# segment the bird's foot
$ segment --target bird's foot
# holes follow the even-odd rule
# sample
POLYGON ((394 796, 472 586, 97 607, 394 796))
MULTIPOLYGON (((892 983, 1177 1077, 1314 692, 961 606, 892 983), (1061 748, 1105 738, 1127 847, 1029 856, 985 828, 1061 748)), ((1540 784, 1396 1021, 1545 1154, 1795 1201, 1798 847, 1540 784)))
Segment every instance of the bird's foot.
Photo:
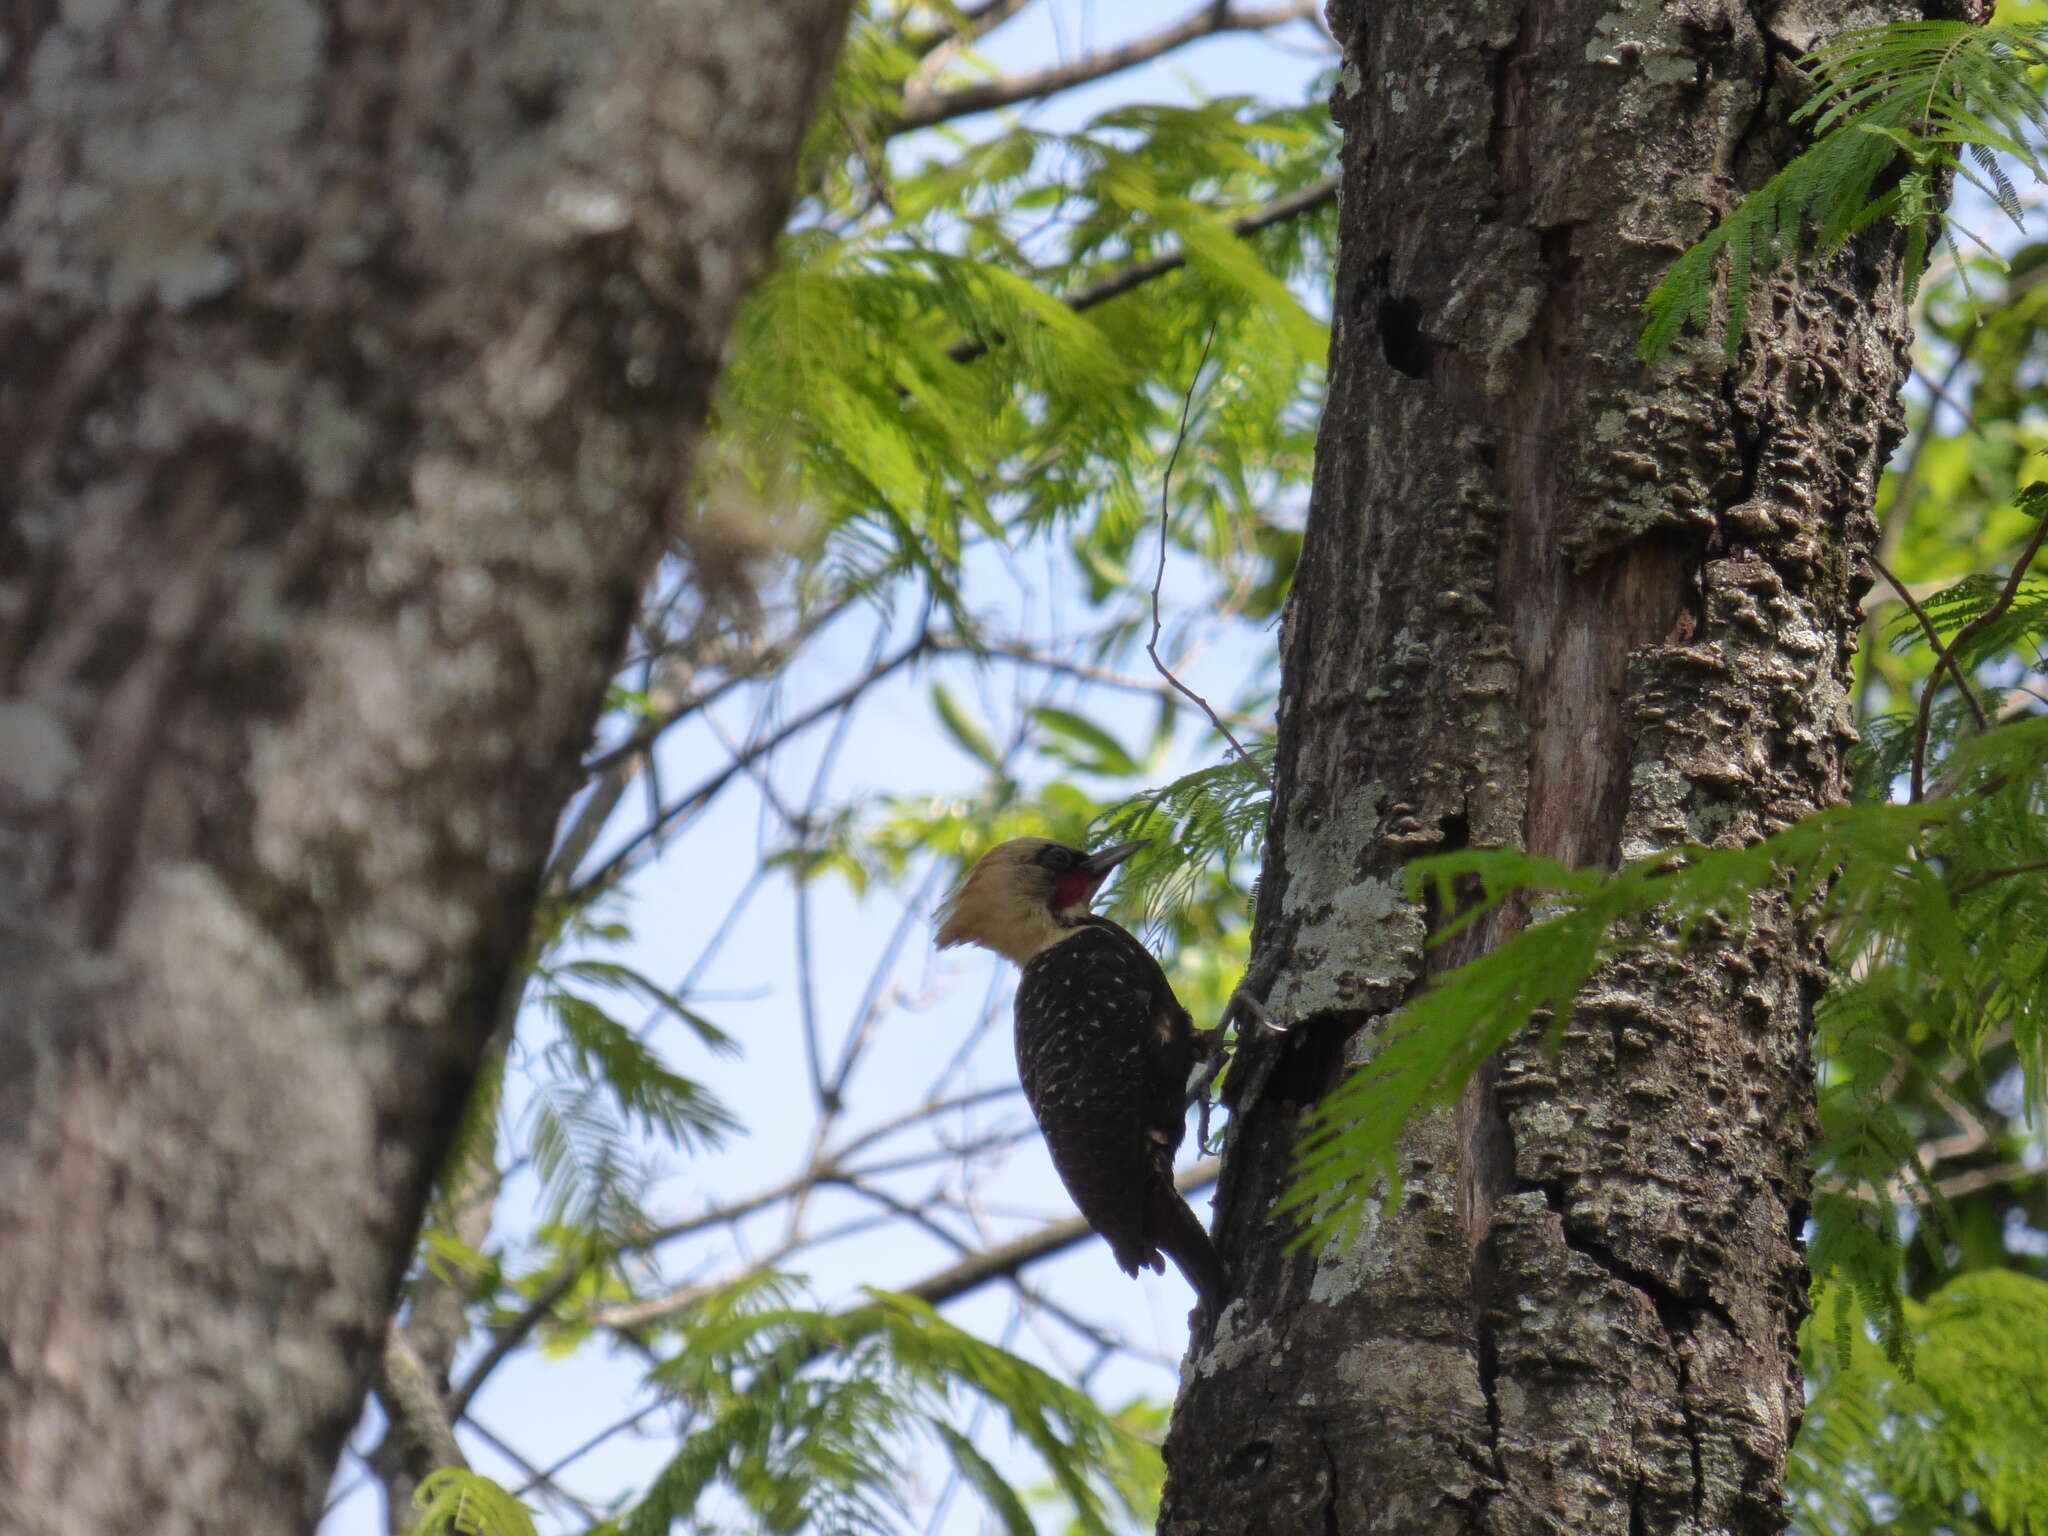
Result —
POLYGON ((1276 1022, 1257 998, 1240 985, 1225 1005, 1222 1022, 1226 1024, 1237 1019, 1249 1021, 1260 1032, 1275 1035, 1286 1035, 1290 1026, 1276 1022))

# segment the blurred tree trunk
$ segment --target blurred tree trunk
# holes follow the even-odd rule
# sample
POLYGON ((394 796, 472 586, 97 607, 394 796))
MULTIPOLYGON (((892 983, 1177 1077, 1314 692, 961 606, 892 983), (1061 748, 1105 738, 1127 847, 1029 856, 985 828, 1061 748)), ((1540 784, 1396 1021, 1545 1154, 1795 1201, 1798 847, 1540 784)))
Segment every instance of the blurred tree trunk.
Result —
POLYGON ((1711 340, 1649 367, 1634 360, 1640 301, 1675 255, 1800 147, 1785 119, 1803 97, 1789 61, 1845 27, 1920 14, 1909 4, 1521 0, 1338 6, 1345 164, 1331 381, 1307 536, 1284 631, 1279 773, 1254 953, 1278 978, 1267 1001, 1293 1032, 1244 1058, 1218 1202, 1218 1236, 1246 1291, 1190 1360, 1169 1443, 1163 1534, 1764 1533, 1783 1529, 1783 1463, 1803 1405, 1794 1338, 1804 1310, 1810 1016, 1822 957, 1778 908, 1740 943, 1610 966, 1585 993, 1554 1060, 1532 1036, 1501 1054, 1451 1112, 1409 1133, 1401 1205, 1346 1249, 1292 1254, 1270 1209, 1286 1184, 1303 1113, 1370 1052, 1373 1028, 1424 976, 1502 938, 1498 923, 1451 953, 1426 951, 1427 914, 1403 898, 1399 871, 1411 856, 1462 846, 1519 846, 1576 865, 1608 865, 1678 843, 1751 841, 1841 797, 1852 728, 1847 685, 1877 474, 1898 437, 1907 330, 1894 243, 1874 234, 1809 274, 1759 284, 1740 363, 1728 368, 1711 340))
POLYGON ((844 23, 845 0, 516 0, 492 6, 253 0, 182 6, 12 4, 0 66, 0 1011, 0 1527, 38 1535, 306 1531, 376 1363, 424 1197, 526 934, 534 883, 644 578, 682 519, 693 449, 731 317, 786 213, 799 144, 844 23))

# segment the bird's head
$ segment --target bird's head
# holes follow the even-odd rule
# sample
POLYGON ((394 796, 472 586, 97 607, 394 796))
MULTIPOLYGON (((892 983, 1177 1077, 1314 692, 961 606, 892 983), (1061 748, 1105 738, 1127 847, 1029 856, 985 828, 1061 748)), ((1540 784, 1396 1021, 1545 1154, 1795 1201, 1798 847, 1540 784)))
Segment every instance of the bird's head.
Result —
POLYGON ((1090 853, 1042 838, 1017 838, 1001 843, 982 857, 942 908, 936 943, 941 949, 971 943, 991 950, 1020 964, 1069 935, 1108 874, 1144 844, 1142 840, 1115 845, 1090 853))

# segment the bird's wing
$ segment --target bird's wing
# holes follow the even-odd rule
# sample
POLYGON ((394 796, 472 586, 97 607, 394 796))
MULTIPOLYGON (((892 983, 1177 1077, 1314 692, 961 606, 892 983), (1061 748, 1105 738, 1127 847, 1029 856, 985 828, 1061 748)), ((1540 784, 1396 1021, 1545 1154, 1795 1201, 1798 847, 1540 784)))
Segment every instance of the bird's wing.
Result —
POLYGON ((1072 937, 1038 955, 1024 967, 1016 1003, 1016 1046, 1020 1078, 1063 1183, 1084 1217, 1108 1241, 1124 1268, 1158 1267, 1160 1260, 1145 1236, 1148 1190, 1154 1177, 1147 1088, 1154 1003, 1147 975, 1115 934, 1084 926, 1072 937))
POLYGON ((1127 984, 1144 988, 1148 1001, 1144 1034, 1143 1075, 1144 1120, 1153 1139, 1163 1150, 1168 1180, 1173 1158, 1183 1138, 1186 1115, 1186 1085, 1197 1056, 1191 1016, 1179 1003, 1158 960, 1135 936, 1107 919, 1092 915, 1084 921, 1127 984))

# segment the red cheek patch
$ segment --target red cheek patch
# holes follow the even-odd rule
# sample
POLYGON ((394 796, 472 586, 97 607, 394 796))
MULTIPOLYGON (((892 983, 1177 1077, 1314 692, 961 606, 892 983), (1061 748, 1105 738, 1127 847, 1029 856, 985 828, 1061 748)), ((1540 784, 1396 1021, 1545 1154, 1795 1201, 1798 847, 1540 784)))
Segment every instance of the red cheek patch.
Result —
POLYGON ((1086 903, 1091 896, 1103 877, 1085 870, 1077 870, 1056 876, 1052 905, 1055 910, 1062 910, 1086 903))

